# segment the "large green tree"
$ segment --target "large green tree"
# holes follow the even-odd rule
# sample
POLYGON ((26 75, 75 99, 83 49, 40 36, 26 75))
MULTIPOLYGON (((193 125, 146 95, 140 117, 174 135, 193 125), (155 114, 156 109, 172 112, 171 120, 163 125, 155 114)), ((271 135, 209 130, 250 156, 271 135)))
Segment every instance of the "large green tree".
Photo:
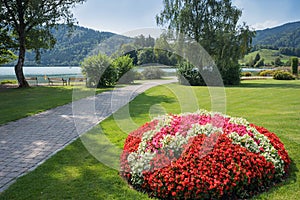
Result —
POLYGON ((11 51, 7 48, 8 44, 14 44, 9 36, 9 32, 8 34, 7 30, 1 28, 0 31, 0 65, 3 64, 10 62, 15 59, 16 59, 16 55, 11 51))
POLYGON ((164 8, 158 16, 157 14, 157 24, 163 26, 164 26, 178 34, 183 34, 201 44, 206 51, 210 54, 215 61, 223 78, 225 84, 239 84, 239 69, 238 60, 246 54, 250 48, 254 32, 250 30, 246 24, 238 25, 238 22, 242 12, 241 10, 232 5, 232 0, 163 0, 164 8), (226 77, 230 74, 230 78, 226 77))
POLYGON ((24 77, 23 68, 26 50, 35 50, 37 57, 37 61, 39 58, 39 50, 53 47, 55 43, 55 38, 51 35, 50 29, 59 23, 65 23, 72 25, 74 21, 73 15, 71 12, 71 8, 75 6, 75 4, 84 2, 86 0, 0 0, 0 30, 4 30, 11 39, 12 43, 5 44, 7 48, 14 48, 18 50, 18 60, 15 69, 16 76, 20 87, 30 87, 24 77))

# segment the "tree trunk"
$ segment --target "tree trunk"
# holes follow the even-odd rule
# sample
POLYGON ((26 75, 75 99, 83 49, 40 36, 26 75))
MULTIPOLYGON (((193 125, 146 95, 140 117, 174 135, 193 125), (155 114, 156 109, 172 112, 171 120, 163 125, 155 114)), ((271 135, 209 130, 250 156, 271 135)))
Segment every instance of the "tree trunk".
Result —
POLYGON ((25 34, 23 33, 21 33, 19 39, 19 54, 18 61, 15 67, 15 73, 19 84, 19 88, 24 88, 29 87, 29 85, 27 81, 26 82, 25 77, 23 72, 23 68, 25 57, 26 48, 25 47, 25 34))

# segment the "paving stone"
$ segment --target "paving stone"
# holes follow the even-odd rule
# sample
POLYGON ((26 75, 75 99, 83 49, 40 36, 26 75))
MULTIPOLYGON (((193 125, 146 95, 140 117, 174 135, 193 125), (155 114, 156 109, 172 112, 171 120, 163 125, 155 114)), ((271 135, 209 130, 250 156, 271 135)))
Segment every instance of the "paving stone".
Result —
POLYGON ((3 178, 7 176, 7 174, 11 173, 9 171, 5 171, 3 170, 1 171, 0 172, 0 177, 3 178))
MULTIPOLYGON (((0 182, 1 186, 3 186, 7 184, 7 183, 11 181, 11 178, 3 177, 4 178, 0 178, 0 182)), ((1 192, 1 188, 0 186, 0 190, 1 192)))
POLYGON ((11 172, 7 174, 6 177, 9 178, 13 179, 18 177, 18 175, 19 177, 21 173, 19 172, 11 172))

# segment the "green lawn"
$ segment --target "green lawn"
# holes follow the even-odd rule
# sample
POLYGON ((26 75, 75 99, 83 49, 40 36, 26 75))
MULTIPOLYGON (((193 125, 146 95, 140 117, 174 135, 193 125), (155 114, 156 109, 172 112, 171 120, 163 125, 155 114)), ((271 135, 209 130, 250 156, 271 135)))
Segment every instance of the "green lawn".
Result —
MULTIPOLYGON (((35 170, 21 178, 7 190, 0 195, 0 199, 149 199, 146 195, 137 192, 129 188, 125 182, 118 176, 118 171, 110 168, 100 162, 91 155, 86 149, 84 145, 90 138, 93 143, 99 145, 94 149, 87 148, 100 159, 103 159, 97 155, 97 149, 102 149, 104 144, 98 139, 103 137, 102 130, 112 144, 115 144, 111 157, 117 157, 113 152, 119 152, 127 135, 124 131, 124 124, 130 123, 125 115, 127 107, 123 107, 115 116, 119 118, 116 121, 112 116, 93 129, 83 137, 83 142, 79 139, 55 155, 35 170), (121 130, 118 125, 123 129, 121 130)), ((226 107, 228 115, 244 117, 249 121, 258 125, 265 127, 279 136, 284 143, 292 159, 291 172, 290 176, 286 181, 267 192, 253 199, 298 199, 300 195, 300 175, 299 171, 300 165, 300 158, 297 153, 300 152, 300 138, 299 134, 300 126, 300 81, 286 81, 265 80, 261 81, 245 81, 238 87, 226 87, 227 105, 226 107)), ((135 100, 130 103, 129 110, 132 121, 127 129, 131 129, 148 121, 153 114, 166 112, 179 113, 181 110, 177 100, 184 102, 184 110, 188 110, 193 111, 196 107, 191 98, 187 101, 181 100, 188 97, 177 93, 187 91, 186 87, 173 84, 172 85, 155 87, 138 96, 135 100)), ((208 89, 205 87, 193 87, 193 91, 196 96, 199 107, 210 110, 210 98, 208 89)))
MULTIPOLYGON (((66 104, 72 101, 72 96, 74 87, 68 86, 58 86, 44 87, 40 86, 38 87, 33 87, 25 89, 11 89, 0 92, 0 108, 1 112, 0 119, 0 125, 9 122, 44 111, 48 109, 66 104)), ((81 87, 76 87, 76 89, 81 91, 80 93, 83 97, 88 95, 95 90, 81 87)), ((99 93, 108 89, 97 89, 96 92, 99 93)))

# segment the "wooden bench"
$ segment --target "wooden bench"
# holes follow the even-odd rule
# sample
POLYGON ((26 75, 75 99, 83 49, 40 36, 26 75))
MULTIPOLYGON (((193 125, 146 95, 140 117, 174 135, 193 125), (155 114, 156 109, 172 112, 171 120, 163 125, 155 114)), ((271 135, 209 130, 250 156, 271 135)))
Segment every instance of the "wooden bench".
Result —
POLYGON ((37 77, 26 77, 25 80, 28 81, 35 81, 36 85, 38 85, 38 81, 37 77))
POLYGON ((83 77, 70 77, 68 80, 68 85, 71 85, 71 82, 85 82, 86 85, 87 81, 87 78, 83 77))
POLYGON ((62 82, 63 85, 67 85, 67 80, 63 78, 58 78, 54 77, 56 78, 50 77, 48 77, 48 83, 49 85, 53 85, 54 82, 62 82))

